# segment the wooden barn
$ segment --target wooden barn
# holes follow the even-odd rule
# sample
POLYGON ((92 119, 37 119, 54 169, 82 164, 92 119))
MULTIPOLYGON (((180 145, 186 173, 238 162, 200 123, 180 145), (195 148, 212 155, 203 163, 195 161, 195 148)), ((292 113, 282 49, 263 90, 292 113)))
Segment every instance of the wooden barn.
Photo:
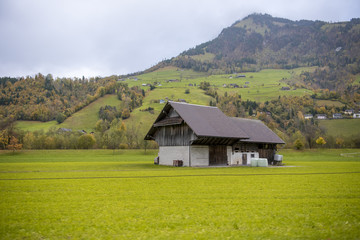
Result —
POLYGON ((275 153, 277 149, 277 144, 284 144, 284 142, 272 131, 260 121, 240 118, 234 118, 228 117, 220 110, 216 107, 203 106, 169 101, 163 109, 145 137, 145 140, 155 140, 159 146, 159 165, 173 165, 175 161, 180 162, 185 166, 238 165, 250 165, 252 158, 267 158, 269 163, 273 162, 275 153))

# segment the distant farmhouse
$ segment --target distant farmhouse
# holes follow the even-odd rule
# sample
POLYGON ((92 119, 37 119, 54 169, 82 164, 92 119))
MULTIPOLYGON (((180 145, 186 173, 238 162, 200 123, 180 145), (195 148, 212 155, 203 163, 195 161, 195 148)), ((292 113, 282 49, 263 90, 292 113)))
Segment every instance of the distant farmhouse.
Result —
POLYGON ((311 114, 305 114, 304 117, 306 119, 312 119, 313 117, 313 115, 311 114))
POLYGON ((346 109, 344 112, 344 114, 351 115, 353 115, 354 114, 354 110, 352 109, 346 109))
POLYGON ((228 117, 216 107, 203 106, 169 101, 163 109, 145 137, 145 140, 154 140, 159 144, 158 164, 163 165, 173 165, 181 162, 183 166, 245 165, 249 165, 252 158, 266 158, 269 163, 273 162, 277 148, 277 144, 285 144, 280 138, 259 120, 254 120, 228 117))
POLYGON ((282 87, 281 90, 285 91, 289 91, 290 89, 290 87, 282 87))
POLYGON ((334 113, 333 115, 333 119, 342 119, 343 117, 341 113, 334 113))
POLYGON ((320 120, 324 120, 328 118, 327 117, 326 114, 317 114, 316 117, 316 119, 320 120))
POLYGON ((360 111, 359 113, 355 113, 353 114, 353 118, 360 118, 360 111))

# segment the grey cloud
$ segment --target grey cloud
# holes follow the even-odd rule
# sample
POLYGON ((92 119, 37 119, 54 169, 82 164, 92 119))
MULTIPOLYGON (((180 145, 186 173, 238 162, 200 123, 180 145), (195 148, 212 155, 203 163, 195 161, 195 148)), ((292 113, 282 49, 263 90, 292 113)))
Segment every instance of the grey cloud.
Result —
POLYGON ((359 15, 360 9, 358 1, 313 1, 307 0, 294 2, 282 0, 269 1, 257 0, 249 1, 227 0, 174 1, 162 0, 147 1, 137 0, 79 0, 75 1, 71 0, 1 0, 0 5, 0 76, 10 75, 14 76, 31 75, 40 72, 44 74, 51 73, 55 76, 87 76, 100 75, 123 74, 146 69, 161 60, 172 57, 189 48, 201 43, 215 38, 223 28, 248 15, 255 12, 268 13, 274 16, 288 18, 293 20, 306 19, 314 20, 337 21, 349 20, 359 15))

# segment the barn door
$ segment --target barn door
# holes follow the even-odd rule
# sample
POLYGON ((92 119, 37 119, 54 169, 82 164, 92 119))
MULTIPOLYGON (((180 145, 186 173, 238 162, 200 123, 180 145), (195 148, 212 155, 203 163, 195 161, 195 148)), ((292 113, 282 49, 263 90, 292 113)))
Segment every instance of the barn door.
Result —
POLYGON ((212 145, 210 146, 209 147, 209 165, 226 165, 227 163, 227 147, 222 145, 212 145))
POLYGON ((247 165, 247 154, 242 154, 242 165, 247 165))

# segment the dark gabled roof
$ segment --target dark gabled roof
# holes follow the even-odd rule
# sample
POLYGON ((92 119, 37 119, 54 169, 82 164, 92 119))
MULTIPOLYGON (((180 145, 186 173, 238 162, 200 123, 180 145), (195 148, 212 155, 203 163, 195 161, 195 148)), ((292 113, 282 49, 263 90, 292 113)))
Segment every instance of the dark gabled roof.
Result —
POLYGON ((172 125, 176 125, 181 124, 183 123, 183 119, 180 117, 175 117, 169 118, 170 117, 166 118, 157 122, 154 124, 152 125, 155 127, 165 126, 172 125))
POLYGON ((235 124, 239 126, 249 137, 249 139, 239 140, 242 142, 247 142, 266 143, 281 144, 285 144, 285 142, 275 134, 275 133, 259 120, 246 119, 242 118, 230 118, 233 122, 235 124))
POLYGON ((232 138, 248 138, 247 134, 239 128, 220 110, 216 107, 203 106, 176 102, 168 102, 180 116, 184 121, 194 132, 198 137, 209 137, 232 138))
POLYGON ((216 107, 203 106, 169 101, 165 106, 152 126, 145 138, 145 140, 152 140, 157 128, 158 127, 172 125, 182 124, 183 122, 189 126, 198 138, 194 141, 198 144, 211 144, 210 140, 212 141, 228 143, 236 141, 265 143, 284 144, 284 142, 273 132, 259 120, 254 120, 238 118, 232 118, 228 117, 220 110, 216 107), (175 109, 176 116, 170 117, 171 109, 175 109), (228 138, 225 142, 224 138, 228 138))

